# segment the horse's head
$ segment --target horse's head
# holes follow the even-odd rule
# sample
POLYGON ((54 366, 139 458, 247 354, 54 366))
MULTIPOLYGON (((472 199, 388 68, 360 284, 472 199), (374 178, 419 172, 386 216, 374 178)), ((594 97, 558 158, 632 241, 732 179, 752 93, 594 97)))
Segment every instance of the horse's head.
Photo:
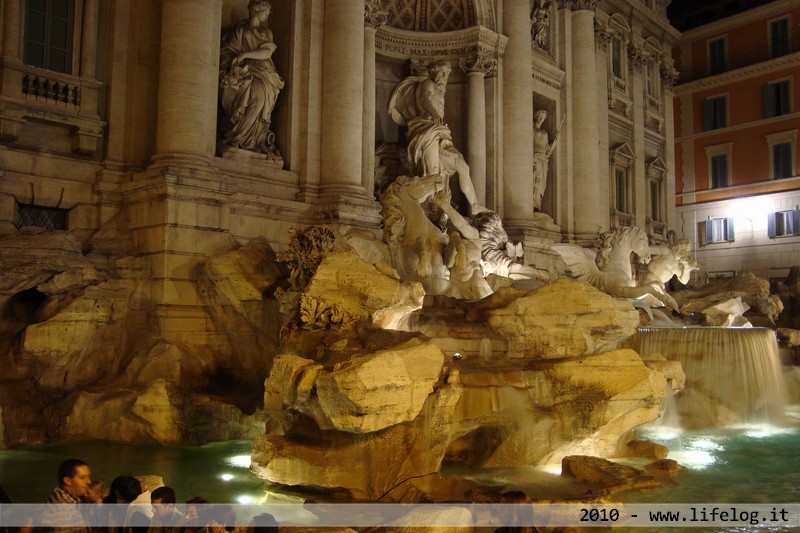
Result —
POLYGON ((651 258, 649 240, 645 231, 638 227, 637 226, 624 228, 628 243, 631 249, 637 256, 640 263, 645 264, 649 262, 651 258))

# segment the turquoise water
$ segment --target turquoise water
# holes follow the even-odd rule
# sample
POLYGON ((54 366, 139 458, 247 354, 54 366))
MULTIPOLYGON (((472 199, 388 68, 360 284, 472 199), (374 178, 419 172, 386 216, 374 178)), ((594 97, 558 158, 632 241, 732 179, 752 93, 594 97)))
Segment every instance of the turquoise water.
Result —
MULTIPOLYGON (((103 442, 75 442, 30 446, 26 448, 0 451, 0 483, 15 502, 39 503, 45 500, 55 484, 55 472, 59 461, 69 457, 78 457, 89 462, 94 480, 102 480, 108 485, 114 477, 123 474, 137 475, 150 474, 162 475, 164 483, 175 488, 179 502, 200 495, 213 502, 238 503, 255 503, 263 500, 269 489, 268 484, 248 471, 251 441, 230 441, 202 446, 168 446, 103 442)), ((680 474, 676 483, 657 489, 615 495, 625 503, 800 503, 800 429, 749 426, 715 431, 642 433, 643 437, 662 442, 671 448, 670 456, 689 469, 680 474)), ((513 469, 515 480, 506 479, 499 482, 520 482, 523 476, 526 491, 537 497, 535 486, 552 494, 553 489, 570 490, 569 483, 555 475, 526 473, 521 469, 513 469)), ((491 471, 483 470, 484 481, 490 481, 491 471)))
POLYGON ((101 480, 108 486, 117 475, 141 475, 152 474, 162 476, 165 484, 175 488, 179 503, 195 496, 202 496, 211 502, 228 503, 255 503, 264 497, 265 482, 249 472, 251 441, 231 441, 200 446, 164 446, 153 444, 134 444, 92 441, 39 445, 0 451, 0 484, 15 503, 43 503, 56 483, 56 468, 63 459, 74 457, 82 459, 90 465, 93 480, 101 480))

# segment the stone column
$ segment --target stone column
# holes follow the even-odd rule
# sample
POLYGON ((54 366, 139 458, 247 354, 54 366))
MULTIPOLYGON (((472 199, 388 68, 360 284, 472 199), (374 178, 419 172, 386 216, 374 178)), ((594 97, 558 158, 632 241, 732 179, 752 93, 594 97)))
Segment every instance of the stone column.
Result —
POLYGON ((478 51, 477 53, 459 60, 460 67, 467 73, 467 96, 468 100, 467 123, 467 142, 466 159, 470 169, 470 173, 478 200, 481 205, 486 205, 486 164, 487 160, 486 151, 486 102, 484 82, 485 78, 496 71, 497 63, 496 59, 483 51, 478 51))
POLYGON ((5 8, 3 13, 4 21, 3 26, 2 55, 7 58, 20 58, 20 35, 22 27, 20 18, 20 0, 5 0, 5 8))
POLYGON ((83 21, 81 37, 80 77, 94 79, 96 75, 96 59, 98 16, 98 5, 97 0, 84 0, 84 6, 83 21))
POLYGON ((564 0, 564 6, 572 9, 572 92, 571 113, 574 149, 574 193, 575 237, 578 244, 591 244, 603 225, 600 216, 608 217, 608 213, 598 213, 599 179, 608 179, 605 161, 601 174, 598 146, 598 103, 596 97, 596 61, 594 29, 594 10, 596 6, 596 0, 564 0))
POLYGON ((332 197, 350 196, 365 197, 365 191, 362 185, 362 169, 364 114, 364 23, 365 5, 364 0, 326 0, 324 14, 323 59, 322 127, 321 132, 322 142, 320 188, 321 195, 332 197))
POLYGON ((163 0, 156 142, 154 161, 181 161, 186 164, 208 166, 215 153, 217 94, 221 16, 222 0, 163 0))
POLYGON ((381 9, 377 0, 365 0, 364 23, 365 27, 364 36, 364 61, 363 84, 364 95, 362 141, 362 184, 368 198, 372 198, 374 194, 375 144, 376 83, 376 56, 375 41, 377 30, 380 26, 386 23, 388 18, 388 11, 381 9))
POLYGON ((503 0, 503 24, 504 30, 509 39, 505 52, 503 64, 503 200, 504 225, 507 229, 516 232, 533 226, 533 187, 532 183, 533 145, 532 66, 530 8, 529 2, 514 0, 503 0))
POLYGON ((631 68, 632 97, 633 139, 633 150, 636 159, 633 163, 634 172, 630 178, 633 182, 631 204, 633 211, 636 226, 646 228, 646 220, 649 210, 647 204, 648 185, 645 164, 645 150, 644 146, 645 132, 645 123, 647 119, 647 101, 644 74, 647 61, 647 57, 643 49, 643 42, 632 42, 628 48, 628 56, 631 68))

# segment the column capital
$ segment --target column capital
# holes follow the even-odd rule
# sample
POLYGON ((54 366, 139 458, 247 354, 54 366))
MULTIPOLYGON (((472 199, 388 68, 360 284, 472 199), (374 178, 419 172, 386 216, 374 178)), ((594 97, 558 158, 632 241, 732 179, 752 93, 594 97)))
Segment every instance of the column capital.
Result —
POLYGON ((594 11, 597 6, 597 0, 558 0, 558 5, 559 9, 568 9, 572 11, 578 11, 585 10, 594 11))
POLYGON ((677 82, 679 78, 680 73, 670 64, 663 63, 660 68, 660 75, 664 86, 667 90, 671 90, 677 82))
POLYGON ((607 52, 612 37, 612 33, 608 25, 601 22, 595 19, 594 24, 595 42, 598 48, 604 52, 607 52))
POLYGON ((641 73, 648 59, 648 54, 641 47, 631 43, 628 47, 628 54, 631 64, 636 72, 641 73))
POLYGON ((481 73, 486 77, 490 77, 496 73, 497 63, 497 59, 494 55, 482 50, 481 50, 459 58, 459 66, 466 74, 477 72, 481 73))
POLYGON ((389 12, 381 7, 379 0, 365 0, 364 22, 366 27, 377 29, 381 26, 387 23, 389 12))

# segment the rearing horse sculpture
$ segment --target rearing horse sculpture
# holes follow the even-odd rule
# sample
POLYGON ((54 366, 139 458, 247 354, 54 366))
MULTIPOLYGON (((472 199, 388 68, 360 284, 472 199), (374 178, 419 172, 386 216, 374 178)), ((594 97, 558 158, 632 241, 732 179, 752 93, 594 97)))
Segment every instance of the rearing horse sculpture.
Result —
POLYGON ((622 227, 602 235, 598 253, 574 244, 556 244, 551 247, 561 256, 567 266, 567 274, 577 279, 586 281, 601 290, 616 297, 651 300, 648 294, 667 307, 677 310, 674 301, 671 297, 665 298, 665 292, 656 290, 652 285, 638 286, 633 274, 630 257, 631 253, 636 253, 639 263, 646 264, 652 258, 647 234, 639 227, 622 227))

